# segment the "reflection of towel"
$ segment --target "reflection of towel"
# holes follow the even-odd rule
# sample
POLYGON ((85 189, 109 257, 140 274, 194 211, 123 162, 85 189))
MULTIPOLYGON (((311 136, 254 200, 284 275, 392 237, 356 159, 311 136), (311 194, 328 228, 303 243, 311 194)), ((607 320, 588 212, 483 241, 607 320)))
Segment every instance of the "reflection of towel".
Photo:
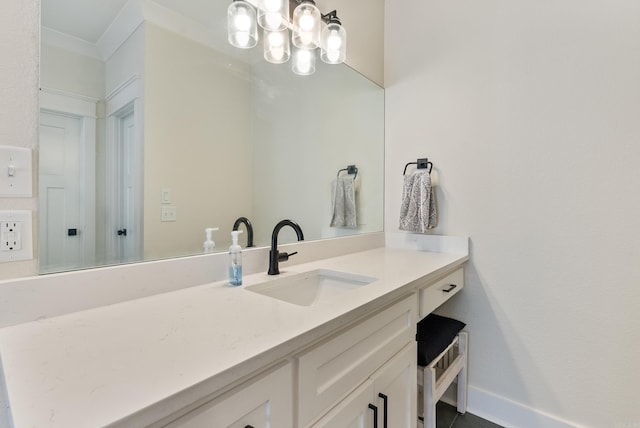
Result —
POLYGON ((356 215, 355 190, 355 181, 353 177, 348 175, 345 175, 337 178, 334 182, 333 207, 333 213, 330 226, 333 227, 357 228, 356 215))
POLYGON ((429 173, 425 171, 421 171, 408 175, 404 175, 404 182, 401 209, 400 214, 399 229, 412 232, 418 232, 422 233, 437 226, 437 212, 435 202, 434 192, 431 185, 431 178, 429 173))

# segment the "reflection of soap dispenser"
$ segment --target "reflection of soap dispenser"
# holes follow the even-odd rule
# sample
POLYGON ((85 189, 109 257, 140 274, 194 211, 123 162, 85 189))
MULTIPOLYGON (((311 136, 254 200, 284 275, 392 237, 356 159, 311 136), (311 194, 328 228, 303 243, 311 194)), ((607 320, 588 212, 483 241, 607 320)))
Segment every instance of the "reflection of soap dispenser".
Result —
POLYGON ((215 243, 212 239, 212 232, 220 229, 216 227, 217 228, 207 228, 205 229, 206 239, 203 244, 204 253, 210 253, 214 251, 215 247, 215 243))
POLYGON ((242 231, 237 230, 231 232, 232 240, 232 244, 229 248, 229 281, 230 285, 238 286, 242 284, 242 254, 240 245, 238 243, 238 236, 242 231))

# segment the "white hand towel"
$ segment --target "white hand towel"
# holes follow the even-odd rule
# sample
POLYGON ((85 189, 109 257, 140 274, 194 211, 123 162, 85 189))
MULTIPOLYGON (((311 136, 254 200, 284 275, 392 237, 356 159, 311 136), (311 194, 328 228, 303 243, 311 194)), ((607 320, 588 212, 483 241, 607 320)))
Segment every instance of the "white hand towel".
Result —
POLYGON ((399 225, 400 230, 423 233, 437 226, 437 212, 434 192, 431 185, 431 176, 426 170, 414 172, 413 174, 404 176, 404 182, 399 225))
POLYGON ((336 227, 357 228, 356 212, 355 181, 352 176, 346 175, 338 177, 334 182, 333 201, 333 212, 330 227, 336 227))

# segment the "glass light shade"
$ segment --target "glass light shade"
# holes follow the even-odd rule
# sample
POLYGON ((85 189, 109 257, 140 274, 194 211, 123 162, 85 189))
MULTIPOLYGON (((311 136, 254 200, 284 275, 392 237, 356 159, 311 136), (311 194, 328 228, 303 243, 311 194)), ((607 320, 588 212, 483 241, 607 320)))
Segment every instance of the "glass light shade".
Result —
POLYGON ((293 52, 292 70, 295 74, 302 75, 310 75, 314 73, 316 68, 316 51, 313 49, 294 49, 293 52))
POLYGON ((287 25, 289 13, 289 0, 260 0, 257 14, 258 24, 264 29, 268 31, 277 31, 285 29, 287 25))
POLYGON ((299 4, 295 9, 293 15, 292 44, 300 49, 313 49, 318 47, 320 43, 321 23, 321 13, 312 1, 308 1, 299 4))
POLYGON ((321 39, 321 58, 323 62, 330 64, 338 64, 344 62, 346 55, 346 42, 347 36, 346 31, 339 23, 330 23, 322 30, 321 39))
POLYGON ((251 48, 257 45, 257 28, 256 11, 250 4, 243 0, 235 0, 228 8, 228 17, 227 21, 228 27, 228 40, 231 45, 238 48, 251 48))
POLYGON ((284 63, 288 61, 291 55, 288 30, 284 29, 285 30, 269 32, 265 30, 263 33, 264 59, 270 63, 279 64, 284 63))

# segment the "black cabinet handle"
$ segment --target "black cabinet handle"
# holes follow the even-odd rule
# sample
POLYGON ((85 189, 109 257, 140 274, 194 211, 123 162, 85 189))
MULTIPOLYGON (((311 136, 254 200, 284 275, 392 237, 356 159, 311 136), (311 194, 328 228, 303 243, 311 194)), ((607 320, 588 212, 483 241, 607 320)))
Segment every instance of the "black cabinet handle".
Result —
POLYGON ((125 228, 126 229, 121 229, 117 231, 117 235, 120 236, 127 236, 127 229, 125 228))
POLYGON ((368 405, 369 409, 373 410, 373 417, 374 419, 373 428, 378 428, 378 407, 372 404, 370 404, 368 405))
POLYGON ((444 291, 442 292, 448 293, 455 289, 458 286, 455 284, 450 284, 448 289, 441 290, 444 291))
POLYGON ((383 428, 388 428, 388 396, 382 393, 379 393, 378 396, 379 397, 383 399, 383 428))

